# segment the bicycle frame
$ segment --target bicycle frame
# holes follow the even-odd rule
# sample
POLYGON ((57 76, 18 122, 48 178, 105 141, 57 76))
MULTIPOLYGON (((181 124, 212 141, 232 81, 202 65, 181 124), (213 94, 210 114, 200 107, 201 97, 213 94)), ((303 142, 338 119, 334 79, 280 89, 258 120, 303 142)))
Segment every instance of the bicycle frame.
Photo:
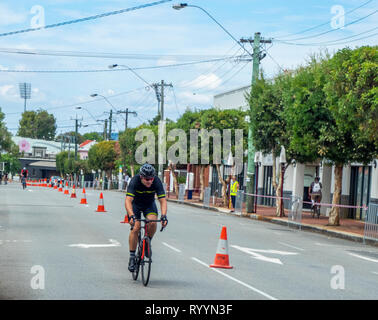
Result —
MULTIPOLYGON (((142 270, 142 281, 145 287, 147 285, 149 280, 152 260, 151 259, 152 253, 150 240, 147 235, 147 227, 148 223, 155 222, 161 222, 161 219, 157 220, 139 219, 134 220, 142 222, 140 229, 138 233, 138 243, 136 261, 137 265, 135 273, 133 273, 133 280, 137 280, 138 275, 139 271, 140 266, 142 270), (145 265, 147 265, 147 269, 145 271, 145 265), (146 250, 148 251, 146 256, 146 250), (146 276, 145 274, 146 271, 146 276)), ((163 231, 164 228, 163 225, 160 231, 163 231)), ((131 230, 133 230, 134 226, 131 226, 131 230)))

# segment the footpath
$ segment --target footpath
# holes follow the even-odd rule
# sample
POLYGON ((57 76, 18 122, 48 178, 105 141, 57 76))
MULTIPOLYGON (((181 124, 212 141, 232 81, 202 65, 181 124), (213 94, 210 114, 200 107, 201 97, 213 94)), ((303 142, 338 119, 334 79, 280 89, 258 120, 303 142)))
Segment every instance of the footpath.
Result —
MULTIPOLYGON (((318 218, 312 218, 311 213, 305 210, 302 213, 301 223, 294 225, 295 227, 305 231, 317 232, 325 235, 363 243, 371 245, 378 246, 378 239, 364 239, 365 222, 353 219, 340 218, 340 226, 328 226, 328 217, 322 215, 318 218)), ((247 213, 244 207, 241 213, 231 212, 230 209, 224 207, 219 203, 210 203, 210 207, 206 207, 197 199, 178 201, 176 197, 168 196, 167 201, 176 203, 219 212, 226 214, 267 222, 278 224, 289 227, 288 218, 289 211, 285 209, 285 217, 276 217, 276 207, 262 206, 258 205, 255 213, 247 213)))

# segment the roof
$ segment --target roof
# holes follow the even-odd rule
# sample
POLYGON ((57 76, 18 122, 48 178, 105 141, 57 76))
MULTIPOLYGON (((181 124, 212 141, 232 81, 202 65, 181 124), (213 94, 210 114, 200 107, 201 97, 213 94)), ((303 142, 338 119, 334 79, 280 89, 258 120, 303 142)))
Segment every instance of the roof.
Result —
POLYGON ((43 167, 47 168, 56 169, 56 162, 54 161, 37 161, 28 164, 29 167, 33 166, 34 167, 43 167))
MULTIPOLYGON (((61 152, 63 146, 61 142, 43 140, 39 139, 34 139, 26 137, 14 136, 13 135, 12 139, 15 144, 18 145, 21 152, 31 153, 33 149, 33 147, 42 148, 46 148, 46 153, 49 154, 57 154, 61 152)), ((67 142, 64 149, 68 150, 68 143, 67 142)), ((71 148, 74 148, 74 144, 71 143, 71 148)))
POLYGON ((81 148, 90 143, 95 140, 87 140, 85 141, 79 145, 79 148, 81 148))

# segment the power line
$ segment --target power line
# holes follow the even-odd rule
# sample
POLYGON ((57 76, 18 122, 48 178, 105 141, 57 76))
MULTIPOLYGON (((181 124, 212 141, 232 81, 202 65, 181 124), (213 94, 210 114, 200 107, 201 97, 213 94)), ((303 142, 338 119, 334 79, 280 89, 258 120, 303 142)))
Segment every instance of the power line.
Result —
POLYGON ((168 2, 173 1, 171 0, 162 0, 160 1, 154 2, 133 7, 125 9, 109 12, 92 16, 91 16, 84 18, 72 20, 54 24, 48 25, 42 27, 25 29, 11 32, 8 32, 0 34, 0 38, 1 37, 18 34, 47 29, 49 29, 66 25, 78 23, 101 18, 114 15, 121 14, 123 13, 154 6, 168 2))
POLYGON ((80 70, 24 70, 4 69, 0 69, 0 72, 9 73, 90 73, 111 72, 129 71, 133 72, 136 70, 160 69, 175 67, 188 66, 196 64, 208 63, 210 62, 227 60, 236 59, 240 59, 246 56, 238 56, 221 58, 189 62, 157 66, 136 67, 132 68, 104 69, 80 70))
MULTIPOLYGON (((305 33, 312 30, 316 29, 322 26, 330 24, 329 23, 329 21, 327 21, 323 23, 298 32, 293 33, 281 36, 282 37, 288 37, 300 34, 305 33)), ((341 16, 344 16, 345 18, 345 15, 349 14, 366 5, 373 1, 374 0, 369 0, 361 5, 349 11, 348 11, 341 16)))
POLYGON ((378 10, 376 10, 371 13, 363 17, 346 24, 340 27, 329 30, 315 35, 300 38, 292 39, 275 39, 273 40, 277 42, 290 41, 294 41, 308 39, 318 37, 341 29, 347 26, 354 24, 367 18, 373 15, 378 12, 378 10))
MULTIPOLYGON (((329 46, 334 45, 339 45, 348 44, 352 42, 363 40, 368 38, 373 37, 378 35, 378 33, 375 33, 370 35, 356 39, 343 42, 337 42, 343 40, 341 39, 333 41, 317 43, 298 43, 282 42, 282 44, 292 45, 299 46, 308 46, 325 45, 325 44, 329 46)), ((348 37, 346 38, 350 38, 352 37, 348 37)), ((376 29, 375 27, 374 29, 376 29)))
MULTIPOLYGON (((61 106, 48 108, 42 109, 47 111, 50 110, 62 109, 80 105, 83 105, 100 101, 104 100, 101 98, 99 99, 95 99, 89 100, 82 102, 75 103, 61 106)), ((134 89, 129 91, 123 92, 113 95, 107 96, 110 97, 115 97, 131 93, 138 91, 145 88, 146 87, 141 87, 143 88, 134 89)), ((3 113, 7 116, 10 115, 21 114, 24 112, 15 112, 11 113, 3 113)))
MULTIPOLYGON (((118 59, 143 60, 172 60, 172 58, 177 60, 187 60, 191 61, 199 59, 205 60, 206 59, 215 59, 226 56, 224 55, 205 55, 165 54, 132 54, 114 53, 110 53, 98 52, 98 53, 78 51, 59 51, 39 49, 28 49, 6 48, 0 48, 0 53, 30 55, 28 56, 39 55, 67 57, 65 56, 72 57, 95 58, 118 59)), ((237 46, 235 44, 233 47, 237 46)))

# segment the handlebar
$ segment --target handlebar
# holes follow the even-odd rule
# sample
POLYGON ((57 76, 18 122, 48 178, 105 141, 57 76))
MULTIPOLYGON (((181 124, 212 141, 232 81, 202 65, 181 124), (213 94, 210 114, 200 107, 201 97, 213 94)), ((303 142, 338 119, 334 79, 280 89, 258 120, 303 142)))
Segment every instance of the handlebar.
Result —
MULTIPOLYGON (((142 219, 135 219, 137 218, 133 219, 136 221, 145 222, 145 224, 147 224, 151 222, 159 222, 163 221, 160 219, 156 220, 142 219)), ((161 227, 160 232, 162 232, 163 231, 165 227, 163 225, 162 228, 161 227)), ((131 225, 131 229, 129 230, 133 230, 134 226, 135 225, 131 225)))

